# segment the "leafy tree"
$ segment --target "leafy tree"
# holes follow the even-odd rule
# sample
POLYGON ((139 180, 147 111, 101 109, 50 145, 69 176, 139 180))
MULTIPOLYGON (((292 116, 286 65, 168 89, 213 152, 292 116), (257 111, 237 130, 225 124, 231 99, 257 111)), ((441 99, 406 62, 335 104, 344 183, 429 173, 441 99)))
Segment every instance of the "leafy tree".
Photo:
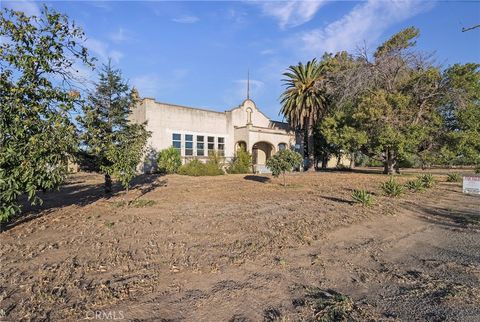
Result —
POLYGON ((106 154, 106 160, 110 163, 107 165, 103 165, 101 169, 108 175, 117 178, 128 192, 130 182, 135 176, 137 172, 137 167, 146 153, 146 145, 149 135, 149 133, 142 124, 129 124, 123 131, 118 133, 115 138, 116 141, 109 145, 106 154))
POLYGON ((303 129, 307 135, 307 143, 308 163, 306 168, 309 170, 314 170, 315 159, 314 144, 314 127, 317 121, 324 113, 327 107, 327 99, 326 92, 321 85, 322 71, 321 65, 314 58, 305 65, 301 63, 295 66, 290 66, 283 75, 286 77, 283 81, 286 89, 281 96, 282 107, 280 113, 282 113, 293 127, 303 129))
POLYGON ((438 104, 445 92, 440 71, 428 59, 412 50, 419 33, 418 29, 410 27, 393 36, 378 48, 374 55, 374 60, 370 61, 366 54, 357 58, 348 71, 340 74, 335 85, 337 96, 344 96, 343 104, 339 109, 344 115, 338 114, 324 126, 325 133, 335 143, 348 148, 360 150, 363 154, 383 162, 385 173, 399 172, 399 162, 414 155, 428 155, 427 151, 432 151, 435 145, 435 135, 441 127, 442 119, 437 109, 438 104))
POLYGON ((464 65, 456 64, 444 71, 444 77, 445 85, 448 89, 448 95, 446 95, 442 105, 440 111, 445 120, 445 130, 440 150, 443 163, 452 164, 480 164, 480 64, 469 63, 464 65))
POLYGON ((231 161, 227 170, 228 173, 233 174, 241 174, 250 173, 252 170, 252 157, 250 153, 243 148, 239 148, 241 149, 238 149, 235 156, 231 161))
POLYGON ((302 162, 302 156, 298 153, 292 150, 288 149, 284 149, 279 151, 266 161, 266 165, 271 171, 273 176, 278 177, 281 173, 283 176, 283 185, 286 186, 286 182, 285 175, 286 172, 291 172, 295 167, 299 167, 302 162))
POLYGON ((12 216, 20 211, 19 197, 23 194, 27 195, 29 201, 33 204, 42 202, 36 192, 54 189, 62 183, 67 174, 67 160, 77 145, 74 126, 68 116, 79 100, 78 93, 74 91, 75 87, 74 66, 80 63, 92 66, 92 61, 89 57, 86 48, 81 45, 84 40, 84 32, 69 21, 68 17, 43 6, 41 15, 29 17, 23 13, 6 9, 0 15, 0 36, 2 40, 0 46, 0 160, 0 223, 8 221, 12 216))
POLYGON ((349 154, 351 158, 350 168, 353 168, 354 164, 354 154, 362 148, 368 141, 367 133, 364 130, 360 129, 353 119, 351 114, 342 111, 338 111, 324 118, 320 124, 320 131, 330 145, 333 145, 333 149, 339 157, 344 154, 349 154))
POLYGON ((109 61, 102 69, 99 75, 99 81, 96 85, 95 91, 88 96, 89 104, 83 105, 83 114, 77 119, 83 130, 81 136, 82 143, 81 147, 82 151, 94 166, 93 170, 104 174, 105 180, 105 193, 110 193, 112 188, 112 174, 120 179, 124 187, 128 187, 128 183, 133 177, 137 166, 144 153, 145 146, 149 133, 145 131, 144 124, 138 125, 131 124, 128 119, 131 112, 131 108, 137 102, 138 94, 134 88, 130 88, 123 79, 120 70, 114 69, 109 61))
POLYGON ((157 168, 160 173, 171 174, 177 173, 178 170, 182 164, 180 152, 172 146, 168 148, 163 150, 159 152, 157 160, 157 168))

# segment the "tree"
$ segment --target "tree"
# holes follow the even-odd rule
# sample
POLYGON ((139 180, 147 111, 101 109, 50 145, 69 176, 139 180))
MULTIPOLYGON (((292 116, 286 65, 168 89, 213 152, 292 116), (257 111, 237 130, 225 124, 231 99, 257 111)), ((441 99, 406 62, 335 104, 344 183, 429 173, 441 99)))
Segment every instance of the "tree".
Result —
POLYGON ((322 75, 322 67, 314 58, 305 65, 299 63, 295 66, 290 66, 283 75, 286 77, 283 81, 286 88, 281 97, 281 101, 282 107, 280 113, 284 115, 292 127, 301 129, 305 131, 307 135, 307 145, 308 163, 306 167, 309 171, 314 170, 315 161, 314 142, 314 127, 317 121, 324 113, 327 107, 327 98, 324 89, 320 86, 322 75))
MULTIPOLYGON (((346 113, 348 122, 336 131, 353 134, 348 127, 353 126, 357 133, 349 136, 349 145, 357 147, 367 156, 383 161, 385 173, 399 172, 399 162, 413 155, 419 155, 433 148, 435 135, 441 126, 441 117, 437 110, 438 104, 445 92, 439 68, 432 65, 428 58, 411 50, 416 43, 419 32, 417 28, 409 27, 398 33, 377 48, 372 62, 366 54, 357 58, 351 69, 339 74, 339 79, 336 83, 336 92, 343 104, 340 108, 346 113)), ((335 140, 334 136, 330 138, 335 140)))
POLYGON ((81 45, 85 39, 82 30, 69 21, 68 17, 44 6, 40 16, 27 17, 24 13, 5 9, 0 15, 0 36, 2 40, 0 47, 0 169, 0 223, 8 221, 13 215, 21 211, 19 197, 25 193, 32 205, 42 201, 37 194, 39 190, 45 191, 57 188, 64 180, 67 174, 67 160, 77 145, 74 125, 69 118, 69 114, 79 101, 75 86, 74 67, 78 64, 93 66, 86 48, 81 45))
POLYGON ((103 174, 105 179, 105 193, 110 193, 112 188, 112 174, 121 179, 123 185, 128 186, 127 181, 131 180, 141 157, 145 153, 144 149, 149 133, 145 131, 144 124, 140 125, 130 124, 128 118, 131 112, 131 107, 137 102, 138 94, 134 88, 130 88, 123 79, 120 70, 114 69, 109 61, 102 69, 99 75, 99 81, 95 87, 95 91, 88 96, 89 104, 83 105, 83 114, 77 119, 82 129, 81 138, 81 146, 82 154, 87 157, 94 166, 93 170, 103 174))
POLYGON ((445 125, 444 132, 439 141, 441 142, 440 153, 443 162, 449 164, 480 164, 480 64, 469 63, 464 65, 456 64, 445 70, 444 75, 444 81, 449 93, 444 98, 440 107, 440 112, 445 121, 445 125))
POLYGON ((178 170, 182 164, 180 152, 172 146, 168 148, 163 150, 158 153, 157 164, 157 168, 160 173, 171 174, 177 173, 178 170))
POLYGON ((340 157, 345 154, 349 154, 351 158, 350 168, 354 168, 355 153, 361 150, 362 146, 366 144, 368 141, 367 133, 356 124, 350 113, 346 113, 343 111, 338 111, 324 118, 320 124, 319 129, 328 144, 333 147, 331 148, 338 157, 340 157))
POLYGON ((266 165, 271 171, 273 176, 277 177, 281 174, 283 174, 283 185, 286 186, 286 182, 285 175, 286 172, 290 172, 296 167, 301 166, 303 157, 298 153, 290 149, 285 149, 279 151, 266 161, 266 165))

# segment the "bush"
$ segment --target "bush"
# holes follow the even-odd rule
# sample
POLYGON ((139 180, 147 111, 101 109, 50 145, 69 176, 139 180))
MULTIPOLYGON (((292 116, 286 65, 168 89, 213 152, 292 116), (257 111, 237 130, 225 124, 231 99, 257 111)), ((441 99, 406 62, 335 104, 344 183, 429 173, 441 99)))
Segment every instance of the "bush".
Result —
POLYGON ((434 186, 435 184, 435 180, 432 174, 428 173, 426 174, 425 174, 418 176, 418 181, 419 179, 422 183, 424 188, 430 188, 434 186))
POLYGON ((251 173, 252 169, 252 158, 251 154, 247 151, 243 149, 238 149, 235 156, 230 162, 227 172, 231 174, 240 174, 251 173))
POLYGON ((458 182, 462 180, 462 176, 460 174, 456 173, 451 173, 447 174, 447 182, 458 182))
POLYGON ((157 162, 158 172, 166 174, 172 174, 177 173, 182 164, 181 159, 180 152, 172 146, 168 148, 163 150, 158 153, 157 162))
POLYGON ((394 176, 390 176, 390 177, 386 182, 382 184, 382 189, 383 191, 387 196, 394 197, 400 196, 404 191, 404 187, 396 181, 393 177, 394 176))
POLYGON ((206 164, 197 159, 193 159, 193 160, 186 164, 181 166, 178 171, 178 174, 184 175, 195 176, 211 176, 222 175, 225 173, 222 169, 221 157, 218 154, 214 153, 209 156, 209 159, 206 164))
POLYGON ((407 182, 405 186, 408 189, 411 191, 416 192, 424 191, 425 189, 425 188, 422 181, 419 179, 415 179, 417 180, 412 180, 407 182))
POLYGON ((354 190, 352 193, 352 198, 356 203, 360 203, 365 206, 369 206, 373 204, 374 200, 373 196, 367 191, 365 190, 354 190))
POLYGON ((480 173, 480 164, 476 166, 475 169, 475 173, 478 174, 480 173))
POLYGON ((285 172, 291 172, 295 167, 300 166, 303 160, 302 156, 298 153, 292 150, 288 149, 284 149, 279 151, 269 159, 267 160, 266 165, 271 171, 273 176, 277 177, 281 174, 283 174, 283 185, 286 186, 285 176, 285 172))

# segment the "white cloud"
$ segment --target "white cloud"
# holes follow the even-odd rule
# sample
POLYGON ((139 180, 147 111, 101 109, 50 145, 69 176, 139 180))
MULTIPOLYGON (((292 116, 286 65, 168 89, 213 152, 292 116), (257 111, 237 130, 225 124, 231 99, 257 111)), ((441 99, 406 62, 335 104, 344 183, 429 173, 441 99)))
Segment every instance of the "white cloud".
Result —
POLYGON ((405 20, 423 11, 430 9, 432 6, 432 2, 421 2, 413 0, 391 1, 370 0, 365 3, 360 4, 356 6, 346 15, 322 28, 315 29, 296 36, 296 38, 300 37, 303 50, 310 55, 320 55, 326 52, 335 52, 343 50, 352 50, 364 42, 368 45, 376 42, 386 29, 395 24, 405 20))
POLYGON ((117 64, 123 56, 123 54, 117 50, 111 49, 107 43, 98 40, 96 39, 90 38, 86 40, 85 45, 101 62, 106 62, 110 57, 113 63, 117 64))
POLYGON ((16 11, 20 11, 24 12, 27 16, 40 16, 40 10, 38 5, 34 2, 32 1, 18 0, 16 1, 4 1, 3 4, 4 4, 6 8, 12 9, 16 11))
POLYGON ((317 1, 283 1, 253 2, 256 4, 261 6, 263 14, 276 18, 280 27, 283 28, 299 26, 309 21, 314 17, 316 13, 326 2, 325 0, 319 0, 317 1))
POLYGON ((132 33, 128 30, 121 27, 116 30, 116 31, 109 34, 109 38, 113 41, 117 43, 119 43, 127 41, 131 39, 132 37, 132 33))
POLYGON ((148 97, 159 98, 161 101, 161 97, 165 92, 174 90, 180 87, 181 83, 185 78, 188 74, 188 70, 184 69, 174 69, 169 76, 161 77, 158 75, 153 73, 141 75, 135 77, 130 81, 131 85, 135 86, 138 90, 141 97, 148 97))
POLYGON ((174 22, 186 24, 190 24, 195 23, 199 21, 199 18, 195 16, 183 15, 185 16, 182 16, 172 19, 173 23, 174 22))

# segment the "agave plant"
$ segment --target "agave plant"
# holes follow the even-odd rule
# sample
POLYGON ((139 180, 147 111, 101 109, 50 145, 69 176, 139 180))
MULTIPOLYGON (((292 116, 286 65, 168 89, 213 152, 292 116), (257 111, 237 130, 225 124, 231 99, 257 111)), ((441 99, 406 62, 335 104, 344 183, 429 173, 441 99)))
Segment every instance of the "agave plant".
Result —
POLYGON ((462 177, 460 174, 456 173, 448 173, 447 176, 447 182, 457 182, 461 181, 462 177))
POLYGON ((407 182, 405 186, 405 187, 411 191, 416 192, 424 191, 425 189, 421 180, 417 179, 416 180, 412 180, 407 182))
POLYGON ((383 191, 387 196, 394 197, 400 196, 404 191, 404 186, 399 183, 395 180, 393 176, 389 176, 391 177, 385 182, 381 186, 383 191))
POLYGON ((356 203, 360 203, 365 206, 369 206, 373 204, 374 200, 374 197, 368 191, 364 190, 354 190, 352 193, 352 198, 356 203))
POLYGON ((432 188, 435 184, 436 183, 435 179, 431 173, 427 173, 427 174, 420 175, 418 178, 422 183, 424 188, 432 188))

